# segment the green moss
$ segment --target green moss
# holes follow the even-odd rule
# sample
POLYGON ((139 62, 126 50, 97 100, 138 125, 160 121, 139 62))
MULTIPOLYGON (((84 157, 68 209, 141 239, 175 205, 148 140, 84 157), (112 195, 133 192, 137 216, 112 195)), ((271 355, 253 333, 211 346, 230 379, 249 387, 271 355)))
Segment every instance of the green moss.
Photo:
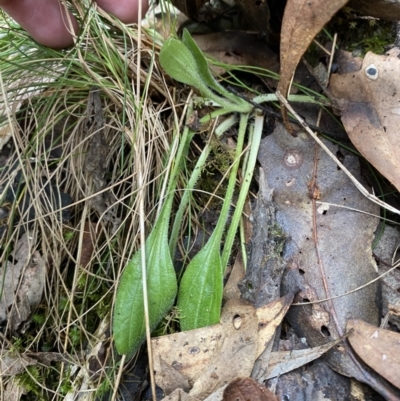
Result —
POLYGON ((395 26, 393 22, 371 19, 364 19, 359 16, 351 8, 345 8, 343 12, 338 13, 335 17, 329 24, 327 28, 330 32, 338 32, 338 44, 339 48, 358 53, 357 56, 362 56, 370 51, 379 54, 383 54, 387 48, 394 43, 395 37, 395 26))

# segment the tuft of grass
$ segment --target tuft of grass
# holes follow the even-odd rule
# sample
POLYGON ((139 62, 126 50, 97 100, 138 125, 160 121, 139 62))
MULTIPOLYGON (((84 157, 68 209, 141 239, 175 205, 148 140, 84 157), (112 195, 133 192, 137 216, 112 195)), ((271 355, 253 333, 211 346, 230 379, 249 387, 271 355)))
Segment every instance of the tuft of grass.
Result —
MULTIPOLYGON (((0 239, 0 259, 8 261, 24 230, 28 230, 31 238, 27 255, 39 254, 46 262, 47 273, 43 296, 39 309, 28 319, 29 335, 21 332, 19 340, 1 342, 3 351, 12 348, 21 354, 38 350, 68 355, 74 360, 74 375, 65 363, 57 362, 56 367, 27 368, 21 380, 38 399, 48 391, 54 401, 79 393, 81 387, 102 392, 116 391, 118 384, 118 371, 105 369, 101 375, 109 375, 106 388, 100 379, 94 383, 82 378, 87 370, 86 362, 82 357, 106 339, 104 327, 108 327, 117 284, 128 260, 139 247, 139 215, 149 228, 153 224, 167 172, 166 165, 172 142, 171 121, 176 121, 178 131, 180 106, 189 93, 189 89, 179 92, 179 99, 167 83, 157 62, 158 49, 150 36, 136 26, 126 26, 94 7, 91 2, 72 0, 71 4, 83 29, 73 48, 58 51, 46 48, 34 42, 21 28, 5 15, 1 14, 0 39, 1 86, 0 97, 0 127, 10 132, 11 160, 16 160, 15 169, 0 171, 0 188, 8 188, 16 175, 23 177, 18 195, 21 200, 29 193, 32 214, 27 219, 17 199, 12 199, 13 216, 4 223, 5 233, 0 239), (94 208, 91 200, 97 191, 92 179, 85 169, 85 162, 93 137, 87 129, 87 102, 92 86, 100 88, 108 150, 108 169, 105 177, 108 199, 113 200, 106 207, 114 209, 119 224, 114 224, 94 208), (45 208, 42 203, 52 203, 41 188, 49 182, 72 198, 69 221, 63 221, 59 207, 45 208), (90 244, 84 242, 85 223, 92 223, 90 244), (37 390, 27 378, 32 376, 41 384, 37 390), (139 208, 139 193, 144 199, 144 211, 139 208), (82 265, 83 255, 91 247, 88 258, 82 265), (139 174, 143 180, 139 188, 139 174)), ((108 341, 106 366, 119 366, 119 357, 114 353, 112 342, 108 341)), ((7 325, 3 338, 12 340, 13 331, 7 325)), ((7 200, 2 191, 0 206, 7 200)))

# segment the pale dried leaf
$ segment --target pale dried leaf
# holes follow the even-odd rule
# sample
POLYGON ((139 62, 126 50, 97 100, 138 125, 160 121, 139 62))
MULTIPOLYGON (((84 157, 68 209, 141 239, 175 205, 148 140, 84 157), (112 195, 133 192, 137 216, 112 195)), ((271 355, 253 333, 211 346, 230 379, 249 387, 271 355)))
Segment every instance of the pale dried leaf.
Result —
POLYGON ((383 55, 376 55, 370 52, 365 56, 360 70, 345 74, 332 74, 330 86, 331 93, 336 99, 341 109, 342 115, 341 119, 352 142, 364 157, 400 191, 400 166, 398 162, 400 158, 400 138, 398 134, 398 128, 400 124, 400 78, 400 60, 397 56, 383 55))
POLYGON ((11 378, 13 379, 9 382, 8 382, 4 392, 4 401, 18 401, 21 399, 22 395, 26 394, 27 391, 21 386, 20 386, 14 378, 11 378))
POLYGON ((395 386, 400 389, 400 334, 390 331, 378 328, 363 321, 358 319, 348 320, 347 329, 353 329, 348 338, 351 345, 361 359, 383 377, 395 386))
POLYGON ((321 346, 302 350, 282 351, 271 353, 267 371, 263 379, 267 380, 276 377, 300 367, 318 358, 342 340, 340 339, 321 346))
POLYGON ((177 388, 174 392, 167 396, 162 399, 161 401, 200 401, 199 399, 192 397, 186 393, 181 389, 177 388))
POLYGON ((232 299, 240 299, 240 292, 238 284, 244 277, 245 272, 244 268, 243 259, 241 253, 242 252, 238 252, 228 280, 224 288, 223 296, 225 300, 232 299))
POLYGON ((156 383, 162 388, 167 387, 172 390, 172 384, 165 382, 166 378, 163 375, 161 360, 171 366, 189 379, 194 384, 190 395, 203 400, 214 391, 239 375, 250 375, 256 357, 257 347, 258 328, 259 324, 254 307, 239 300, 230 300, 224 307, 220 324, 212 326, 156 338, 152 340, 154 356, 154 366, 156 373, 156 383))
POLYGON ((261 308, 256 309, 256 313, 258 318, 259 324, 259 334, 258 339, 257 358, 259 358, 267 345, 273 337, 276 331, 276 328, 280 325, 290 306, 293 300, 294 295, 295 294, 291 293, 261 308))
POLYGON ((3 351, 0 355, 0 377, 13 376, 23 373, 27 366, 32 366, 37 365, 38 362, 34 359, 21 355, 16 355, 11 353, 7 351, 3 351))
POLYGON ((0 276, 4 278, 4 283, 0 305, 0 322, 10 318, 12 329, 16 330, 20 324, 28 318, 32 308, 37 306, 40 302, 42 297, 45 281, 46 268, 45 262, 38 251, 32 252, 31 246, 34 240, 28 236, 32 235, 28 232, 23 235, 15 246, 12 255, 16 263, 7 262, 4 266, 0 268, 0 276))
MULTIPOLYGON (((21 282, 17 289, 14 302, 9 317, 12 329, 16 331, 19 325, 27 320, 31 313, 32 309, 39 305, 40 301, 41 301, 44 289, 46 274, 46 265, 44 260, 38 251, 35 251, 29 260, 29 264, 23 269, 21 282)), ((29 254, 25 255, 29 257, 29 254)))

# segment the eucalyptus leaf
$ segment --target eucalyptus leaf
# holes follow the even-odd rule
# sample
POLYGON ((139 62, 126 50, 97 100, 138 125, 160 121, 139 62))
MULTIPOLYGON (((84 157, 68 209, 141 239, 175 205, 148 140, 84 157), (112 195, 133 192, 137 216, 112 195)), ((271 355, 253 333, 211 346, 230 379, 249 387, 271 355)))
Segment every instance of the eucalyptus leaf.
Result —
POLYGON ((177 306, 180 313, 180 322, 181 330, 184 331, 215 324, 219 322, 221 308, 223 289, 223 278, 220 251, 220 234, 215 230, 214 233, 206 244, 192 260, 186 268, 181 281, 179 289, 177 306))
MULTIPOLYGON (((150 327, 152 331, 172 307, 177 291, 177 283, 176 276, 168 246, 168 233, 169 217, 171 210, 171 201, 166 202, 154 228, 146 241, 147 284, 150 327)), ((132 258, 126 267, 122 275, 117 291, 114 311, 113 324, 114 339, 117 351, 121 354, 127 354, 132 355, 145 339, 145 320, 144 315, 141 258, 140 250, 132 258)))

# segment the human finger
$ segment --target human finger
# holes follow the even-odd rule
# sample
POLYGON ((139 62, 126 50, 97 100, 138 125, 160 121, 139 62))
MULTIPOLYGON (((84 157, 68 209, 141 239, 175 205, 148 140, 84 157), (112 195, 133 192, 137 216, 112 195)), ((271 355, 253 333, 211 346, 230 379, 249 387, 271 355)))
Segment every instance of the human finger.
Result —
POLYGON ((64 48, 73 44, 73 37, 70 31, 71 24, 75 34, 79 30, 77 21, 69 11, 57 0, 0 0, 0 8, 2 9, 16 21, 38 42, 46 46, 54 48, 64 48))
POLYGON ((141 1, 142 5, 142 18, 148 9, 148 0, 102 0, 97 0, 97 4, 105 11, 113 15, 117 18, 122 22, 127 23, 134 23, 138 22, 139 17, 138 13, 139 5, 139 1, 141 1))

